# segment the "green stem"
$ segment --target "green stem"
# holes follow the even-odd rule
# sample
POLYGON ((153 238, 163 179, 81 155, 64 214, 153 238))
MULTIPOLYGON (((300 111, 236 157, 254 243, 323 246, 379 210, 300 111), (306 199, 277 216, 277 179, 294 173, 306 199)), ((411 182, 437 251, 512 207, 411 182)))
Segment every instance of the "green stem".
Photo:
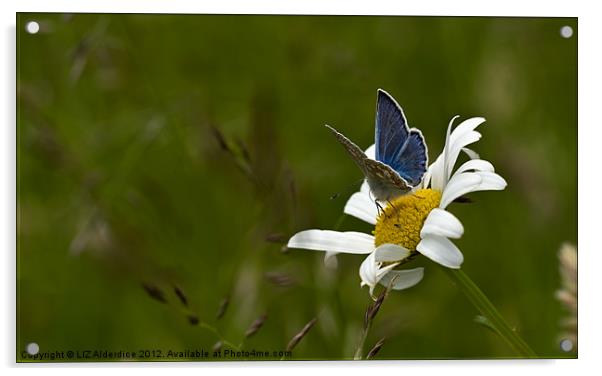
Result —
POLYGON ((497 332, 517 353, 526 358, 537 358, 536 354, 518 334, 515 330, 511 328, 491 302, 487 297, 469 277, 460 269, 452 269, 441 267, 446 273, 457 285, 475 307, 493 325, 497 332))
POLYGON ((242 342, 241 345, 237 346, 230 342, 224 339, 218 330, 214 327, 204 322, 199 322, 199 327, 203 328, 210 331, 216 335, 223 344, 237 351, 241 351, 242 342))
POLYGON ((361 360, 363 357, 363 350, 366 339, 368 335, 371 324, 367 327, 364 327, 361 334, 356 350, 354 354, 354 360, 361 360))

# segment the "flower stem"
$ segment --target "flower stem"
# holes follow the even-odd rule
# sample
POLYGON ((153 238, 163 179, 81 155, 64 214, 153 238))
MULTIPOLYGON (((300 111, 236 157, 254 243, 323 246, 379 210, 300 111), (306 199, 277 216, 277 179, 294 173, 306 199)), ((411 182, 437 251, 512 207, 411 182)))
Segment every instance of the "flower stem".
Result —
POLYGON ((366 339, 369 331, 369 327, 364 327, 361 333, 360 339, 358 342, 354 356, 354 360, 361 360, 363 357, 363 350, 365 342, 366 339))
POLYGON ((452 269, 441 267, 446 273, 457 285, 479 312, 489 321, 496 331, 521 357, 528 358, 537 358, 536 354, 518 334, 515 330, 511 328, 488 298, 470 278, 460 269, 452 269))
POLYGON ((219 331, 213 326, 207 323, 201 321, 198 325, 200 325, 198 326, 214 333, 223 344, 237 351, 240 351, 242 346, 242 342, 241 344, 237 346, 235 345, 231 342, 224 339, 219 331))
POLYGON ((364 323, 363 327, 354 356, 354 360, 361 360, 363 357, 363 349, 370 329, 376 316, 378 313, 383 303, 388 296, 392 285, 395 279, 393 279, 389 285, 385 288, 382 291, 376 299, 368 305, 364 315, 364 323))

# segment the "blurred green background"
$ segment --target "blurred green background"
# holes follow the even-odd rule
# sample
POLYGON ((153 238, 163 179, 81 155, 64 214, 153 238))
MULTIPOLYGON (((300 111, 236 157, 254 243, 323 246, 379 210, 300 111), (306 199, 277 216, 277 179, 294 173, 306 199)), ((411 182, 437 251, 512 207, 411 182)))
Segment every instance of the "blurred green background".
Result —
MULTIPOLYGON (((312 318, 319 317, 316 325, 294 350, 293 359, 350 359, 353 355, 369 299, 367 287, 360 291, 358 269, 363 256, 341 255, 338 270, 324 268, 322 252, 283 249, 283 244, 296 230, 335 227, 347 197, 359 187, 361 173, 323 125, 332 124, 364 148, 373 142, 376 88, 388 90, 402 105, 411 125, 423 130, 432 161, 442 149, 450 117, 484 116, 488 121, 478 129, 484 136, 474 147, 509 182, 506 191, 472 193, 473 204, 455 204, 449 209, 465 224, 465 235, 456 242, 465 255, 464 269, 541 357, 572 357, 559 349, 560 320, 568 314, 553 295, 560 286, 557 253, 561 243, 577 241, 577 20, 572 18, 380 17, 39 14, 17 14, 18 268, 17 359, 28 342, 39 343, 41 351, 66 350, 210 349, 220 338, 204 326, 212 326, 227 340, 239 345, 252 322, 267 313, 263 326, 243 344, 242 349, 283 350, 291 338, 312 318), (41 25, 39 34, 27 34, 25 24, 33 19, 41 25), (569 24, 576 34, 563 39, 559 29, 569 24), (187 296, 188 309, 178 300, 175 286, 187 296), (215 316, 225 298, 229 305, 219 320, 215 316)), ((436 265, 420 258, 410 266, 425 265, 425 280, 412 289, 393 293, 384 304, 366 342, 368 348, 385 335, 387 339, 376 359, 437 358, 496 358, 516 355, 499 337, 473 321, 477 312, 436 265)), ((371 232, 369 225, 347 216, 339 229, 371 232)))

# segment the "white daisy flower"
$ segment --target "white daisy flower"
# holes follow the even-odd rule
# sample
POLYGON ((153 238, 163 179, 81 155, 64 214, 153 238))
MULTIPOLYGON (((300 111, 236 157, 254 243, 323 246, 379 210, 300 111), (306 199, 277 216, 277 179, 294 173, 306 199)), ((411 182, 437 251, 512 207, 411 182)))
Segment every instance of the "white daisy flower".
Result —
MULTIPOLYGON (((369 286, 371 295, 377 283, 399 290, 412 287, 423 278, 423 268, 400 270, 394 268, 421 254, 446 267, 459 269, 463 261, 463 254, 450 239, 460 238, 464 231, 463 225, 455 216, 446 210, 447 206, 456 199, 471 192, 487 190, 502 190, 507 186, 506 181, 494 171, 494 167, 490 162, 480 159, 476 153, 465 147, 480 139, 481 134, 474 130, 486 120, 479 117, 465 120, 450 133, 455 116, 449 123, 444 149, 425 174, 422 183, 409 194, 400 196, 393 200, 379 213, 371 194, 368 184, 364 182, 359 192, 354 193, 345 205, 344 212, 375 226, 373 235, 356 232, 343 232, 313 229, 297 233, 288 241, 288 247, 322 251, 327 251, 325 262, 331 261, 336 253, 364 254, 368 255, 361 265, 359 271, 362 286, 369 286), (452 170, 459 156, 461 150, 471 157, 452 174, 452 170)), ((374 144, 365 151, 368 157, 374 159, 374 144)))

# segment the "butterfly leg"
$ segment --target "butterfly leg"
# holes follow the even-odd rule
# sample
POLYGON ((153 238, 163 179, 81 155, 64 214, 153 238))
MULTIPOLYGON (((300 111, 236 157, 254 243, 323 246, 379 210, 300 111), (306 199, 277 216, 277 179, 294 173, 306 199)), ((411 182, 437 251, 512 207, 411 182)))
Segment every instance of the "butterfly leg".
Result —
POLYGON ((396 210, 396 208, 393 204, 389 199, 387 199, 387 203, 396 210))
POLYGON ((377 200, 374 201, 374 202, 377 208, 378 216, 380 216, 380 215, 385 213, 384 208, 379 204, 377 200))
POLYGON ((383 207, 379 204, 377 199, 373 196, 371 190, 369 193, 370 198, 373 199, 375 204, 377 208, 377 216, 379 216, 383 213, 385 212, 383 207))

